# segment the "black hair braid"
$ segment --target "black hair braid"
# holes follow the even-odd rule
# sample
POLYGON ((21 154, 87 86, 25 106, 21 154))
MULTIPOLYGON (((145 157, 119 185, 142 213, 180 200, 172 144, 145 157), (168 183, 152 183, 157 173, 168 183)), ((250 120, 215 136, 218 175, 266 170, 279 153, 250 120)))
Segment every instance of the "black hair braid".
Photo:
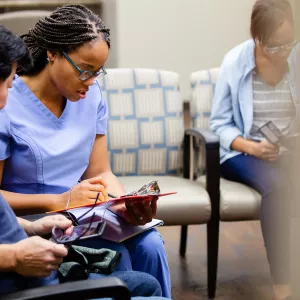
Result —
POLYGON ((100 32, 103 38, 110 48, 110 30, 106 27, 99 17, 86 7, 82 5, 66 5, 56 9, 50 16, 40 19, 30 31, 26 34, 21 36, 30 50, 33 60, 33 68, 25 70, 22 66, 19 66, 18 71, 19 75, 25 74, 30 75, 38 74, 47 65, 47 50, 49 50, 69 53, 77 49, 87 42, 97 39, 100 32))

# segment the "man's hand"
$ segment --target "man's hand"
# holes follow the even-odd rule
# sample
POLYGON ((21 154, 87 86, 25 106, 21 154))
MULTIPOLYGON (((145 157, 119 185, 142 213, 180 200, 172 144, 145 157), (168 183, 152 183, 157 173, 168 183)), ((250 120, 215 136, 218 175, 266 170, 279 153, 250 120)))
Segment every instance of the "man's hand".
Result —
POLYGON ((40 237, 30 237, 19 242, 15 244, 11 245, 12 253, 14 257, 14 266, 13 270, 21 275, 28 277, 46 277, 50 275, 52 271, 57 270, 63 259, 67 255, 68 251, 63 245, 59 245, 44 239, 40 237))
POLYGON ((73 228, 71 220, 67 219, 65 216, 61 215, 57 215, 49 216, 42 218, 27 225, 25 229, 26 233, 30 236, 36 235, 40 236, 44 236, 51 233, 53 226, 57 226, 64 230, 67 230, 66 234, 70 234, 72 232, 73 228))

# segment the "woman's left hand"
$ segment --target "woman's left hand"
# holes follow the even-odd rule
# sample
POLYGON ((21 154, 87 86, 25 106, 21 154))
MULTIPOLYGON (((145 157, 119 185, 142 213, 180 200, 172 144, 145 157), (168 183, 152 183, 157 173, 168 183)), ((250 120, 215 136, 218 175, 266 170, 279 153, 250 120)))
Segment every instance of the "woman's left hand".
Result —
POLYGON ((126 201, 125 203, 125 207, 124 205, 117 207, 116 206, 115 212, 119 215, 120 215, 129 223, 137 226, 140 225, 144 225, 152 221, 153 217, 155 217, 157 209, 157 203, 158 197, 156 196, 150 196, 141 201, 137 200, 138 201, 126 201))

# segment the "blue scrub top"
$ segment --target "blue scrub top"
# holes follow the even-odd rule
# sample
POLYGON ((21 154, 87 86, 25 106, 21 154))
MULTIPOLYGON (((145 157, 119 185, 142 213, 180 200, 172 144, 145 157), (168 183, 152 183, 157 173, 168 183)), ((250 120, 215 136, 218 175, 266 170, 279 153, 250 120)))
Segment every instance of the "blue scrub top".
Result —
POLYGON ((91 151, 97 134, 106 134, 107 124, 107 106, 97 82, 89 88, 86 98, 77 102, 67 101, 66 106, 60 118, 58 118, 35 96, 22 79, 17 76, 13 82, 13 86, 10 90, 6 107, 0 111, 0 160, 6 160, 1 188, 8 191, 27 194, 58 194, 69 190, 81 177, 88 167, 91 151))

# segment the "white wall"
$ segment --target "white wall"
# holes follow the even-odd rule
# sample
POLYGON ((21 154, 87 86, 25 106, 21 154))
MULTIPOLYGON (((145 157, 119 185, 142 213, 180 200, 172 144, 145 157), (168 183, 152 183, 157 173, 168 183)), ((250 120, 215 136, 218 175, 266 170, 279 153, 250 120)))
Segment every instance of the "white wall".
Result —
POLYGON ((290 0, 291 3, 293 7, 294 12, 295 24, 296 34, 296 38, 299 42, 300 40, 300 1, 298 0, 290 0))
POLYGON ((173 70, 180 73, 182 83, 181 87, 185 99, 189 97, 189 76, 191 72, 203 69, 219 66, 225 53, 231 48, 249 37, 250 18, 251 10, 254 0, 116 0, 116 20, 117 34, 114 39, 117 53, 117 67, 140 67, 173 70))

